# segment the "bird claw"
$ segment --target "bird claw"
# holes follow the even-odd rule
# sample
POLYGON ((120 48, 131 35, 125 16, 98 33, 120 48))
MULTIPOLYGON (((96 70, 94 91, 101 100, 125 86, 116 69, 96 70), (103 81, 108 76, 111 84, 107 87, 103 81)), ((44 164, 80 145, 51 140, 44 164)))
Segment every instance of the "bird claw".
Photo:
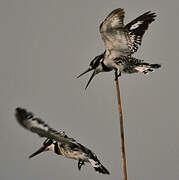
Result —
POLYGON ((120 77, 121 76, 121 72, 119 72, 118 77, 120 77))
POLYGON ((115 73, 115 81, 117 81, 118 77, 122 76, 121 75, 121 72, 118 73, 118 70, 116 68, 115 73))
POLYGON ((80 160, 78 162, 78 169, 81 170, 81 167, 85 164, 84 161, 80 160))

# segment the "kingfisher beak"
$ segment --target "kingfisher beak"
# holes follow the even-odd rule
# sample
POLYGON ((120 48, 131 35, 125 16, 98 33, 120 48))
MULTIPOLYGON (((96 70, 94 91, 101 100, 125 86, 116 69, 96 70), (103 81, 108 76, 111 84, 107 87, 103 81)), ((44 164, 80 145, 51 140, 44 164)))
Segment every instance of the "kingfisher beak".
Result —
POLYGON ((85 88, 85 90, 86 90, 93 78, 96 74, 96 71, 94 70, 85 88))
POLYGON ((78 78, 87 73, 93 70, 92 66, 91 68, 90 66, 88 69, 77 77, 78 78))
POLYGON ((43 146, 35 152, 31 155, 30 154, 29 159, 41 153, 42 152, 46 151, 46 147, 44 146, 43 146))

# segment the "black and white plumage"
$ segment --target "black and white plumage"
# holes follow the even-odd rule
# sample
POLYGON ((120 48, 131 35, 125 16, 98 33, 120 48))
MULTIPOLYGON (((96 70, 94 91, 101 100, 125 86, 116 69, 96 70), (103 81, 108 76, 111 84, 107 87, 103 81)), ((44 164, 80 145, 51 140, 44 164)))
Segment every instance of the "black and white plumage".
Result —
POLYGON ((144 60, 142 60, 132 57, 121 56, 120 58, 116 58, 115 60, 117 65, 121 67, 120 72, 131 74, 131 73, 144 72, 142 73, 147 74, 148 72, 152 72, 155 69, 157 69, 161 67, 161 65, 157 64, 152 64, 144 62, 144 60))
MULTIPOLYGON (((90 79, 87 84, 86 89, 94 76, 100 72, 107 72, 113 70, 117 70, 120 75, 121 71, 123 73, 132 73, 127 71, 123 71, 124 67, 123 68, 123 64, 127 65, 128 64, 132 65, 133 59, 131 62, 131 57, 133 53, 137 51, 139 46, 142 42, 142 38, 145 32, 148 28, 150 23, 154 21, 156 16, 156 14, 149 11, 143 14, 137 18, 126 25, 124 25, 124 10, 120 8, 118 8, 111 12, 101 24, 100 27, 100 33, 105 45, 105 51, 101 55, 97 56, 91 61, 90 66, 85 72, 78 76, 79 77, 88 72, 92 70, 94 70, 94 71, 90 79), (126 61, 122 63, 118 63, 119 59, 121 61, 126 61)), ((135 69, 134 68, 133 72, 145 72, 144 73, 148 72, 147 68, 145 66, 143 69, 138 67, 139 71, 135 71, 135 69)), ((149 67, 150 70, 156 68, 149 67)), ((143 66, 139 63, 139 67, 143 66)), ((140 61, 142 60, 137 60, 140 61)), ((160 66, 159 64, 158 67, 160 66)))
POLYGON ((143 36, 145 32, 148 28, 150 23, 151 23, 155 20, 156 14, 154 13, 150 13, 152 12, 148 11, 126 25, 125 24, 125 28, 129 31, 130 41, 131 39, 132 44, 129 45, 131 50, 131 53, 133 53, 137 51, 139 46, 140 44, 141 46, 143 36))
POLYGON ((124 27, 124 10, 120 8, 118 8, 111 12, 101 24, 100 27, 100 31, 102 38, 104 42, 106 51, 108 51, 113 55, 111 56, 116 56, 115 54, 122 56, 128 56, 132 54, 137 51, 139 45, 141 45, 143 35, 148 28, 149 24, 154 21, 156 16, 155 13, 152 13, 149 11, 143 14, 137 18, 126 25, 124 27))
POLYGON ((82 145, 72 138, 70 138, 66 135, 64 131, 57 131, 53 129, 43 121, 41 119, 34 117, 33 113, 29 112, 25 109, 21 108, 16 108, 16 111, 15 116, 20 125, 21 125, 25 128, 37 134, 42 137, 46 137, 47 138, 43 144, 43 146, 29 157, 30 158, 31 158, 40 153, 46 151, 50 150, 59 155, 62 155, 68 158, 78 160, 78 167, 80 171, 82 164, 83 166, 85 162, 89 162, 97 172, 105 174, 109 174, 109 172, 100 162, 95 154, 89 149, 82 145))

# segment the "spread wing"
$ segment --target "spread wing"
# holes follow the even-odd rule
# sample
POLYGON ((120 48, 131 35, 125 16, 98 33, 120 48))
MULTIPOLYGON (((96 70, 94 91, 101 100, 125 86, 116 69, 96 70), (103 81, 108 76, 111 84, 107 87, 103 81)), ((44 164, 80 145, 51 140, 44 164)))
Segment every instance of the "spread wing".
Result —
POLYGON ((42 120, 38 118, 34 117, 33 113, 29 112, 25 109, 21 108, 16 108, 16 111, 15 116, 20 125, 34 133, 35 133, 42 137, 46 137, 46 138, 54 140, 58 142, 70 143, 74 143, 76 142, 74 139, 70 138, 66 135, 64 131, 57 131, 53 129, 47 124, 42 120))
POLYGON ((107 31, 111 29, 116 28, 123 27, 124 25, 124 21, 123 23, 124 17, 124 10, 122 8, 118 8, 118 9, 113 10, 106 18, 101 24, 100 27, 100 31, 107 31))
POLYGON ((138 49, 139 45, 141 45, 142 39, 143 36, 147 29, 148 29, 149 25, 150 24, 155 20, 156 14, 154 13, 150 13, 152 12, 148 11, 126 25, 125 27, 129 33, 130 38, 131 42, 130 46, 131 52, 132 53, 136 52, 138 49))
POLYGON ((111 12, 101 24, 100 27, 100 31, 102 38, 104 42, 106 51, 110 51, 112 50, 117 52, 122 55, 124 55, 121 53, 130 53, 130 50, 128 46, 128 39, 129 39, 128 35, 125 31, 124 24, 124 15, 125 13, 123 9, 119 8, 111 12))
POLYGON ((146 31, 151 23, 155 20, 156 14, 149 11, 143 14, 134 20, 129 23, 125 26, 124 25, 124 10, 120 8, 118 8, 110 13, 105 20, 101 23, 100 27, 100 31, 102 38, 104 42, 106 51, 108 51, 108 50, 113 53, 113 57, 126 56, 130 55, 137 51, 139 47, 140 44, 141 46, 143 36, 146 31))

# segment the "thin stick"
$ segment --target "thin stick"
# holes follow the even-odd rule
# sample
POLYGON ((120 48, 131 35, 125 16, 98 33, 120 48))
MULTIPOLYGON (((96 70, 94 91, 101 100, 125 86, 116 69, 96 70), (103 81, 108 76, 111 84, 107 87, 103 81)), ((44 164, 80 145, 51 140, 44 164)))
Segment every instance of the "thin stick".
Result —
POLYGON ((115 75, 116 89, 117 93, 118 105, 119 116, 120 120, 119 118, 120 122, 120 126, 121 142, 122 155, 123 167, 123 174, 124 180, 127 180, 127 171, 126 158, 125 149, 124 132, 123 121, 122 108, 121 104, 120 91, 118 77, 117 71, 115 71, 115 75))

